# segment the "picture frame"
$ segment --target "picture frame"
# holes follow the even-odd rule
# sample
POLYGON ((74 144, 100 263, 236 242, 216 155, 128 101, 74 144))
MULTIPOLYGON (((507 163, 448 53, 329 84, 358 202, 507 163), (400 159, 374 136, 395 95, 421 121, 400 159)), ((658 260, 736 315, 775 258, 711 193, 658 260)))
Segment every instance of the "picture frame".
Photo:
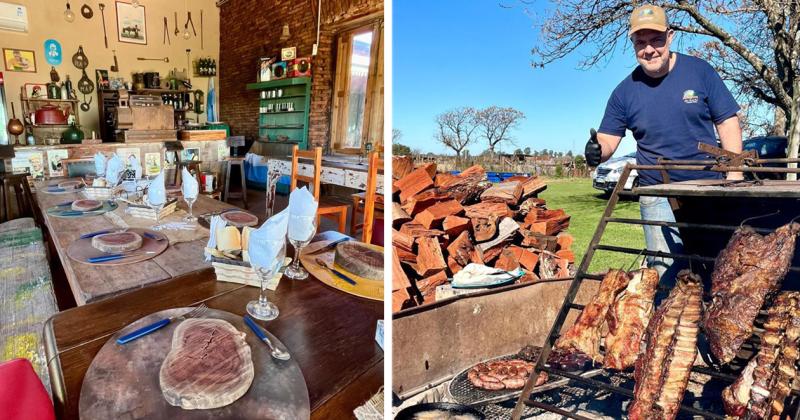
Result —
POLYGON ((116 13, 118 41, 120 42, 147 45, 146 15, 145 6, 140 4, 136 7, 126 2, 116 1, 116 13))
POLYGON ((108 71, 104 69, 96 69, 96 86, 100 87, 104 89, 108 89, 110 85, 108 71))
POLYGON ((281 51, 281 60, 284 61, 288 61, 292 60, 296 58, 296 47, 289 47, 287 48, 282 48, 281 51))
POLYGON ((47 98, 47 85, 38 83, 25 83, 24 85, 25 95, 26 99, 39 98, 47 98))
POLYGON ((3 57, 6 71, 15 72, 24 72, 37 73, 36 65, 35 52, 32 50, 28 50, 12 48, 3 48, 3 57))

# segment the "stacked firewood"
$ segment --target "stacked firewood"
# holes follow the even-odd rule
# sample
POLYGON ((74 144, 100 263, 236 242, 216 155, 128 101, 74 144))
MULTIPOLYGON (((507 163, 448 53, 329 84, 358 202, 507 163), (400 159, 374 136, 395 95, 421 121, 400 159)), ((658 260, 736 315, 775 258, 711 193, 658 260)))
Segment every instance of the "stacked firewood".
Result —
POLYGON ((436 163, 429 163, 415 168, 409 157, 394 157, 393 162, 392 238, 393 252, 393 311, 435 301, 436 289, 469 263, 482 264, 504 270, 524 269, 525 274, 519 281, 535 281, 539 279, 569 277, 574 274, 574 255, 570 248, 574 238, 566 231, 571 217, 561 209, 551 210, 546 208, 546 201, 536 196, 547 188, 545 182, 537 177, 515 176, 495 185, 489 182, 483 167, 473 166, 457 175, 436 172, 436 163))

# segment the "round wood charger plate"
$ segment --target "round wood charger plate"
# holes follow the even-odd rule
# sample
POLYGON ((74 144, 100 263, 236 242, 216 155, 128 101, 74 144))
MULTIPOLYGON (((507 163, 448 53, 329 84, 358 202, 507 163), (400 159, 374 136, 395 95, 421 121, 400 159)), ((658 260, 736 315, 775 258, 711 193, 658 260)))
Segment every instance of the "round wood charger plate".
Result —
POLYGON ((71 206, 56 206, 48 208, 46 211, 49 215, 57 217, 71 218, 100 215, 107 212, 116 210, 119 206, 115 203, 107 200, 102 200, 102 206, 97 209, 89 211, 84 211, 84 214, 80 215, 69 215, 69 213, 73 211, 71 206))
MULTIPOLYGON (((313 276, 325 284, 332 287, 347 293, 364 298, 380 301, 384 301, 384 281, 363 278, 349 272, 345 269, 333 263, 335 254, 335 249, 329 251, 313 255, 309 255, 301 254, 300 261, 304 268, 313 276), (334 267, 340 272, 346 275, 358 284, 352 285, 334 274, 328 269, 317 264, 317 257, 327 263, 329 267, 334 267)), ((382 253, 384 251, 382 247, 370 244, 368 246, 382 253)))
MULTIPOLYGON (((235 402, 223 407, 204 410, 187 410, 169 404, 163 396, 159 383, 159 372, 164 359, 171 348, 173 333, 180 321, 175 320, 162 329, 124 345, 117 344, 116 339, 120 336, 161 319, 188 312, 193 308, 176 308, 162 311, 145 317, 129 325, 110 337, 94 358, 84 378, 80 394, 79 409, 80 418, 89 419, 265 419, 310 419, 310 406, 307 386, 297 362, 292 359, 285 361, 274 360, 269 354, 267 345, 259 340, 244 323, 242 317, 228 312, 212 309, 207 310, 204 317, 226 320, 240 331, 246 333, 246 342, 250 346, 254 370, 253 382, 247 392, 235 402)), ((268 332, 268 336, 277 347, 287 349, 277 338, 268 332)))
POLYGON ((58 184, 53 184, 43 188, 40 190, 49 194, 67 194, 81 192, 84 188, 84 184, 80 181, 66 181, 70 183, 70 187, 74 183, 81 183, 73 188, 68 187, 64 188, 59 187, 58 184))
POLYGON ((169 245, 169 241, 164 234, 151 230, 139 228, 128 228, 127 231, 138 233, 142 238, 142 245, 139 249, 130 252, 132 256, 120 259, 110 261, 95 263, 86 262, 88 258, 99 257, 110 254, 105 253, 93 247, 91 242, 93 238, 78 239, 69 245, 67 251, 67 255, 75 261, 86 264, 109 266, 124 265, 144 261, 151 259, 163 252, 169 245), (156 238, 164 238, 160 240, 149 238, 143 235, 146 232, 156 238), (143 252, 154 251, 150 255, 143 252))

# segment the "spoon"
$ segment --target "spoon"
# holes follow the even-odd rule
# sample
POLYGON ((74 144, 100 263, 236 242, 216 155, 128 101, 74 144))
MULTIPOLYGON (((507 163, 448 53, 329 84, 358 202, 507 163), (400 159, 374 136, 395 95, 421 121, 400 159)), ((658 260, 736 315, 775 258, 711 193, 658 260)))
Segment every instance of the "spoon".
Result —
POLYGON ((289 360, 291 357, 289 353, 274 346, 270 339, 268 337, 263 331, 249 316, 245 315, 243 318, 248 327, 251 329, 260 340, 267 344, 271 351, 270 353, 273 358, 280 360, 289 360))

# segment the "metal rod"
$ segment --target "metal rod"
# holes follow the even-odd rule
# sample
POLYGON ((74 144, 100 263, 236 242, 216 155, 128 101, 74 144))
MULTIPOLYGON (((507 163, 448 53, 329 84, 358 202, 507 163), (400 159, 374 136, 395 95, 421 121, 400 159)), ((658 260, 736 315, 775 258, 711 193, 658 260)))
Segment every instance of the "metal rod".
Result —
POLYGON ((662 165, 631 165, 631 169, 642 170, 663 170, 661 169, 672 170, 701 171, 722 172, 753 172, 776 173, 800 173, 800 168, 761 167, 750 167, 746 166, 740 167, 734 167, 716 168, 711 166, 695 165, 687 165, 666 164, 662 165))
MULTIPOLYGON (((705 160, 663 160, 662 162, 665 164, 688 164, 715 165, 720 163, 719 161, 710 159, 705 160)), ((752 160, 755 164, 774 163, 800 163, 800 158, 757 158, 752 160)))
MULTIPOLYGON (((645 225, 667 227, 676 227, 682 229, 700 229, 724 231, 735 231, 739 226, 720 225, 714 224, 701 224, 695 223, 675 222, 653 221, 648 221, 639 219, 617 218, 610 218, 607 222, 614 223, 645 225)), ((752 228, 757 232, 763 234, 768 234, 774 232, 774 229, 760 228, 752 228)))
POLYGON ((543 409, 552 412, 556 413, 569 418, 580 420, 593 420, 593 419, 575 414, 557 407, 550 404, 527 399, 523 402, 530 406, 543 409))

